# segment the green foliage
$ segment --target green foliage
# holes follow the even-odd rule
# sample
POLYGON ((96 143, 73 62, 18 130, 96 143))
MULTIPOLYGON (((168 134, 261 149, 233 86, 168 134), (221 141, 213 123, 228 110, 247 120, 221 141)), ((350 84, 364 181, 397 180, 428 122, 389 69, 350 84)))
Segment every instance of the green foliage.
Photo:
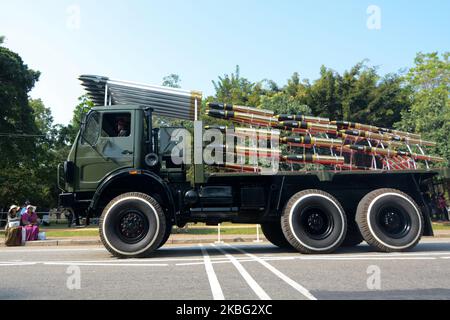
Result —
POLYGON ((164 86, 174 88, 181 88, 181 80, 179 75, 175 74, 171 74, 163 78, 163 81, 162 86, 164 86))
POLYGON ((375 67, 368 67, 364 61, 357 64, 348 71, 346 71, 341 75, 332 70, 322 67, 320 78, 311 85, 307 85, 305 97, 305 103, 310 106, 314 115, 334 119, 341 119, 354 122, 367 123, 383 127, 392 127, 394 123, 400 120, 402 110, 407 109, 410 105, 409 95, 407 90, 402 86, 402 79, 399 75, 389 74, 383 77, 379 76, 375 67))
POLYGON ((410 69, 405 78, 412 91, 411 95, 413 102, 410 108, 402 112, 402 119, 395 126, 399 129, 418 133, 422 134, 423 138, 437 142, 437 146, 430 151, 443 157, 448 161, 442 165, 450 165, 450 102, 449 98, 450 86, 450 66, 449 59, 450 53, 446 52, 440 56, 436 53, 425 54, 421 53, 417 54, 414 67, 410 69))
POLYGON ((80 129, 85 116, 94 106, 94 103, 89 99, 87 95, 83 95, 78 98, 79 104, 75 108, 73 112, 73 116, 71 121, 67 127, 61 127, 59 131, 59 143, 72 144, 76 137, 76 136, 80 129))
POLYGON ((0 158, 0 169, 4 166, 16 164, 27 160, 24 156, 25 152, 29 154, 33 151, 35 142, 32 137, 26 138, 21 138, 16 135, 36 135, 37 129, 33 117, 33 111, 28 102, 28 92, 32 89, 40 74, 28 68, 23 62, 20 56, 6 48, 0 46, 0 134, 9 134, 9 136, 0 136, 0 148, 2 155, 0 158))
POLYGON ((219 101, 225 103, 243 105, 248 105, 250 96, 252 95, 255 84, 251 82, 247 79, 240 76, 240 70, 239 66, 236 66, 235 72, 230 75, 219 76, 219 81, 212 81, 214 87, 216 92, 215 98, 219 101))
POLYGON ((28 179, 19 178, 26 174, 28 178, 34 174, 30 169, 35 165, 37 157, 37 146, 39 131, 38 125, 35 123, 33 110, 28 101, 28 92, 32 89, 40 74, 36 71, 29 69, 23 62, 20 56, 6 48, 0 46, 0 155, 0 207, 6 206, 14 200, 18 200, 17 198, 20 193, 16 192, 16 189, 21 190, 29 186, 28 179))

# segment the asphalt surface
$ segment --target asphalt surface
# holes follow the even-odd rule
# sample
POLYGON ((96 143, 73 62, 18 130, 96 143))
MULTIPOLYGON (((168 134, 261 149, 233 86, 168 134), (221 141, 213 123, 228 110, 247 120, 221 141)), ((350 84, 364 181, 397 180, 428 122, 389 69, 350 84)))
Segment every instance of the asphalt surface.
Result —
POLYGON ((171 245, 161 248, 152 258, 123 260, 115 259, 101 246, 71 247, 38 247, 0 248, 0 299, 134 299, 195 300, 199 299, 252 300, 284 299, 288 300, 321 299, 450 299, 450 239, 425 239, 411 252, 390 254, 373 252, 366 244, 351 249, 343 248, 331 255, 302 255, 292 251, 283 250, 266 243, 214 244, 175 246, 171 245))

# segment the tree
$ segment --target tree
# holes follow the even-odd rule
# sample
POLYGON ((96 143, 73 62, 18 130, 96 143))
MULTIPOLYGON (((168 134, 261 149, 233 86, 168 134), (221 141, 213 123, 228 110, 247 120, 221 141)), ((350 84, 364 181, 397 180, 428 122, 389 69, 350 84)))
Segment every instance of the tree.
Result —
POLYGON ((175 74, 171 74, 163 78, 163 81, 162 86, 170 87, 175 88, 181 88, 181 80, 179 75, 175 74))
POLYGON ((82 121, 87 113, 94 107, 94 103, 91 101, 87 95, 83 95, 78 98, 79 103, 74 107, 72 119, 67 126, 57 125, 57 140, 58 144, 62 147, 65 145, 71 145, 75 140, 76 136, 81 128, 82 121))
POLYGON ((247 105, 254 89, 255 84, 251 82, 247 79, 240 76, 240 70, 239 66, 236 66, 235 72, 230 75, 219 76, 219 81, 212 81, 214 87, 216 92, 215 97, 218 101, 225 103, 247 105))
POLYGON ((23 160, 14 165, 6 166, 4 171, 0 172, 0 177, 3 181, 0 185, 0 197, 4 205, 12 203, 22 203, 26 199, 39 206, 39 208, 49 208, 56 205, 58 192, 56 185, 56 170, 57 164, 61 161, 61 155, 55 148, 55 138, 57 134, 56 130, 53 125, 53 119, 50 109, 45 107, 42 101, 38 100, 29 100, 36 129, 36 134, 30 137, 22 137, 22 142, 32 139, 34 146, 33 151, 23 153, 23 160))
POLYGON ((0 36, 0 45, 3 44, 5 37, 4 36, 0 36))
POLYGON ((412 89, 411 97, 413 101, 411 107, 402 112, 401 119, 395 126, 399 129, 414 132, 422 134, 423 138, 437 142, 437 146, 430 151, 443 157, 447 160, 444 166, 450 164, 450 140, 449 136, 450 128, 450 102, 449 98, 450 86, 450 65, 449 60, 450 52, 446 52, 439 56, 437 52, 425 54, 419 52, 415 59, 415 65, 409 71, 405 77, 406 84, 412 89))
POLYGON ((366 61, 362 61, 343 73, 342 75, 332 70, 322 66, 320 74, 320 78, 311 85, 307 82, 305 85, 304 94, 300 95, 300 99, 311 108, 314 115, 334 119, 340 119, 355 122, 365 123, 385 127, 392 127, 401 117, 401 112, 407 109, 411 104, 408 88, 403 85, 403 78, 395 74, 389 74, 383 77, 378 76, 377 67, 371 67, 366 65, 366 61))
MULTIPOLYGON (((29 171, 36 158, 36 146, 39 134, 38 128, 34 120, 33 110, 28 101, 28 93, 33 88, 35 83, 39 78, 40 73, 30 69, 24 63, 19 55, 0 45, 0 155, 0 207, 4 207, 9 204, 14 200, 18 200, 19 193, 15 192, 19 188, 22 190, 28 187, 28 180, 33 173, 29 171)), ((2 37, 0 42, 4 42, 4 37, 2 37)))
POLYGON ((6 48, 0 46, 0 134, 7 135, 0 137, 0 148, 2 155, 0 159, 0 169, 7 165, 12 165, 25 160, 23 155, 32 151, 35 143, 31 136, 37 134, 37 129, 33 117, 33 111, 28 102, 28 92, 33 88, 35 83, 39 78, 40 73, 30 69, 23 62, 20 56, 6 48), (26 139, 23 135, 30 135, 26 139), (22 137, 17 136, 22 135, 22 137))

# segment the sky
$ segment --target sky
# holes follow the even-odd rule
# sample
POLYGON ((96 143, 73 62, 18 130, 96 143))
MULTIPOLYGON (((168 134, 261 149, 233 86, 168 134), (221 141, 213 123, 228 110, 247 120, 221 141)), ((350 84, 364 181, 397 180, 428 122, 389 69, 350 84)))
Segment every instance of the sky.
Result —
POLYGON ((31 93, 31 98, 41 98, 46 106, 51 108, 56 123, 67 124, 72 117, 72 111, 83 91, 77 78, 82 74, 95 74, 117 79, 161 85, 163 77, 172 73, 180 74, 183 89, 203 91, 206 96, 214 93, 212 82, 222 75, 233 73, 236 65, 240 65, 241 75, 253 81, 271 79, 283 86, 294 72, 299 72, 301 78, 317 80, 321 65, 343 72, 364 59, 368 59, 371 65, 378 66, 380 74, 395 72, 412 66, 416 52, 450 51, 450 0, 409 1, 403 0, 342 0, 338 1, 262 0, 176 0, 167 1, 143 0, 71 0, 0 0, 0 34, 6 37, 5 46, 18 53, 29 67, 42 73, 39 81, 31 93))

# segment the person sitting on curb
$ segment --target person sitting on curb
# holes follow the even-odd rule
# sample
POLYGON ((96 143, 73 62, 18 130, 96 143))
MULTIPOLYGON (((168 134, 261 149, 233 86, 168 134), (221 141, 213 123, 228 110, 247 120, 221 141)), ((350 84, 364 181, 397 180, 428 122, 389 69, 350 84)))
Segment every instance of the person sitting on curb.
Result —
POLYGON ((28 204, 25 214, 22 215, 22 223, 26 231, 26 241, 34 241, 38 240, 39 230, 39 219, 35 211, 36 211, 36 207, 29 205, 28 204))
POLYGON ((8 211, 7 222, 5 229, 6 230, 5 237, 6 237, 5 244, 7 246, 22 246, 22 234, 21 219, 18 213, 20 206, 12 205, 8 211))

